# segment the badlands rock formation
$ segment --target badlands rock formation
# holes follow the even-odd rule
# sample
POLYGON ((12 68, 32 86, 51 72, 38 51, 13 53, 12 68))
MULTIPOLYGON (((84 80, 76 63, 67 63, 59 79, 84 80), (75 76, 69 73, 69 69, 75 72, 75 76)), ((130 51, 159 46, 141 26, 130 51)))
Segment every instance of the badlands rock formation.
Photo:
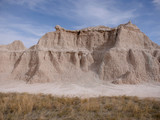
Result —
POLYGON ((58 25, 55 27, 56 31, 47 33, 41 38, 37 44, 28 49, 25 48, 22 42, 16 41, 8 45, 0 46, 0 73, 8 73, 8 79, 23 80, 28 83, 41 82, 49 82, 62 80, 67 78, 76 80, 78 75, 84 73, 86 76, 88 73, 88 79, 92 79, 94 77, 90 77, 89 73, 93 72, 92 73, 100 79, 106 81, 110 81, 116 84, 124 83, 129 84, 134 84, 145 81, 149 82, 154 81, 160 81, 160 46, 152 42, 145 34, 140 31, 138 27, 130 22, 126 24, 122 24, 115 28, 111 28, 103 26, 91 27, 79 30, 72 31, 70 30, 66 30, 58 25))

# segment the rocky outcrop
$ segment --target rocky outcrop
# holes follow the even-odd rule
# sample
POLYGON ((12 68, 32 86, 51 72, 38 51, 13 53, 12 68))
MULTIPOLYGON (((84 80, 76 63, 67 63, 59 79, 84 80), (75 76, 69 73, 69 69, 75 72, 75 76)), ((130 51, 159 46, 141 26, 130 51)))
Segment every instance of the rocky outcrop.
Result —
POLYGON ((16 41, 11 44, 4 46, 0 46, 1 61, 0 62, 0 72, 9 72, 11 78, 15 79, 24 80, 30 83, 39 82, 46 82, 62 80, 66 78, 71 79, 69 78, 79 79, 75 76, 82 73, 88 74, 91 72, 96 75, 101 79, 106 81, 110 81, 116 84, 126 83, 127 84, 135 84, 144 81, 150 82, 151 81, 160 81, 160 46, 152 42, 145 34, 140 31, 138 27, 130 22, 126 24, 122 24, 115 28, 111 28, 103 26, 91 27, 79 30, 72 31, 70 30, 66 30, 58 25, 55 27, 56 31, 47 33, 41 38, 37 44, 28 49, 26 49, 20 41, 16 41))
POLYGON ((21 41, 17 40, 11 43, 12 44, 4 45, 0 45, 0 57, 1 55, 0 60, 0 72, 3 73, 12 73, 10 72, 14 69, 14 65, 19 58, 26 49, 21 41))

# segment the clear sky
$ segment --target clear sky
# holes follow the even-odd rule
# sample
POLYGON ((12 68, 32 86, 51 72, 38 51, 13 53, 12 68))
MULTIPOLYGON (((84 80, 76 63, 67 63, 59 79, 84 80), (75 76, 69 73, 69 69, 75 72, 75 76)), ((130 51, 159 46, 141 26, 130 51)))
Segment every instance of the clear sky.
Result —
POLYGON ((22 40, 26 47, 29 47, 37 43, 41 36, 50 31, 55 31, 54 26, 59 25, 67 29, 71 29, 71 30, 84 28, 85 27, 100 25, 106 25, 104 26, 114 27, 120 24, 125 23, 131 20, 133 24, 136 24, 151 40, 160 45, 160 0, 0 0, 0 44, 6 44, 10 43, 15 40, 22 40))

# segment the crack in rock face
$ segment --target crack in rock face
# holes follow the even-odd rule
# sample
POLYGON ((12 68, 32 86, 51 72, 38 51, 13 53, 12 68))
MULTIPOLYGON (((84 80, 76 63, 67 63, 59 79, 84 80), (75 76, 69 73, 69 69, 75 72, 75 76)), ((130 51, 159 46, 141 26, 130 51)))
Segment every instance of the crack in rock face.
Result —
POLYGON ((151 41, 138 27, 130 22, 126 23, 127 24, 122 24, 115 28, 111 28, 104 26, 99 26, 86 28, 79 30, 67 30, 58 25, 55 26, 56 31, 47 33, 39 40, 37 44, 33 46, 28 49, 24 47, 23 43, 21 41, 17 40, 10 44, 6 45, 0 45, 0 72, 9 74, 6 79, 13 79, 26 81, 28 83, 44 82, 63 81, 71 80, 72 81, 78 81, 88 79, 92 81, 96 75, 100 79, 105 81, 109 81, 116 84, 136 84, 145 81, 160 81, 160 46, 151 41))

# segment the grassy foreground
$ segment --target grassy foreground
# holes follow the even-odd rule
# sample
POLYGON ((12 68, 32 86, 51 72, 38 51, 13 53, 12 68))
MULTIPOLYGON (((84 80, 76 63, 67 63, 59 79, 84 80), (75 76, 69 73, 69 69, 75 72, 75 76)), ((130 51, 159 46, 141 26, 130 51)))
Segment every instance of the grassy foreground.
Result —
POLYGON ((36 94, 36 95, 32 94, 22 93, 23 94, 17 93, 0 93, 0 120, 153 120, 160 120, 160 101, 158 100, 144 99, 139 99, 136 97, 128 97, 124 96, 116 97, 101 97, 85 99, 76 98, 59 97, 55 97, 51 95, 36 94))

